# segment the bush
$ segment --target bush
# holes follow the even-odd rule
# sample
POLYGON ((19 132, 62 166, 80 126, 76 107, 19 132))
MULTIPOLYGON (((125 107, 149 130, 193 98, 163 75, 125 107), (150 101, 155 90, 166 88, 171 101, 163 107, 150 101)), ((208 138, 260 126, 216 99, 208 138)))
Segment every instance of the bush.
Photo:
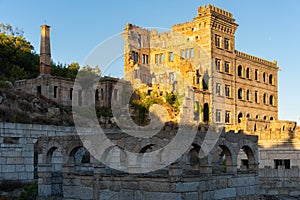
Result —
POLYGON ((34 184, 27 185, 24 187, 24 191, 21 194, 19 198, 19 200, 36 200, 38 195, 38 184, 36 183, 32 183, 34 184))

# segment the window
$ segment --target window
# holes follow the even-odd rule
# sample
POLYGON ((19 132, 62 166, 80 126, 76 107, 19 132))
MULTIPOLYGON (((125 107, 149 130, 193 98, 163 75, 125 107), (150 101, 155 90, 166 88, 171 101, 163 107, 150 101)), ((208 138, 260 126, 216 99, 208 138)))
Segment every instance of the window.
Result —
POLYGON ((174 83, 175 79, 175 76, 173 72, 172 71, 169 75, 169 81, 172 83, 174 83))
POLYGON ((131 59, 135 62, 138 62, 139 58, 139 56, 138 52, 132 51, 131 59))
POLYGON ((272 95, 270 95, 269 100, 270 105, 274 105, 274 96, 272 95))
POLYGON ((267 104, 267 96, 266 92, 263 96, 263 103, 266 104, 267 104))
POLYGON ((229 39, 225 38, 224 39, 224 49, 226 50, 230 50, 229 41, 229 39))
POLYGON ((221 110, 217 109, 216 112, 216 122, 221 122, 221 110))
POLYGON ((255 91, 255 103, 259 103, 258 92, 259 91, 255 91))
POLYGON ((238 68, 238 76, 242 77, 242 70, 243 70, 241 65, 239 65, 238 68))
POLYGON ((148 64, 148 55, 146 54, 142 54, 142 63, 144 64, 148 64))
POLYGON ((238 123, 241 123, 243 116, 243 114, 241 113, 239 113, 238 118, 238 123))
POLYGON ((99 91, 100 90, 96 89, 95 94, 95 101, 98 101, 99 99, 99 91))
POLYGON ((238 90, 238 99, 242 100, 243 98, 243 91, 240 87, 238 90))
POLYGON ((37 93, 40 94, 41 94, 41 86, 37 86, 37 93))
POLYGON ((170 52, 169 55, 169 61, 172 62, 174 61, 174 52, 170 52))
POLYGON ((222 70, 220 69, 221 61, 221 60, 216 58, 215 60, 216 70, 218 71, 222 70))
POLYGON ((215 46, 220 47, 221 47, 221 37, 219 35, 215 35, 215 46))
POLYGON ((226 111, 225 114, 225 123, 230 123, 231 119, 231 112, 230 111, 226 111))
POLYGON ((256 119, 259 119, 261 117, 258 115, 256 115, 256 119))
POLYGON ((142 37, 139 33, 138 35, 138 48, 141 48, 142 46, 142 37))
POLYGON ((230 63, 226 61, 224 63, 224 72, 226 73, 230 73, 230 63))
POLYGON ((134 72, 134 77, 135 79, 139 78, 138 74, 138 70, 135 69, 134 72))
POLYGON ((225 85, 225 95, 226 97, 230 97, 231 95, 231 89, 230 85, 225 85))
POLYGON ((185 57, 185 50, 181 50, 181 58, 184 59, 185 57))
POLYGON ((58 86, 54 86, 54 92, 53 97, 56 98, 57 98, 57 90, 58 86))
POLYGON ((273 121, 275 119, 272 117, 270 117, 270 121, 273 121))
POLYGON ((258 81, 260 79, 258 78, 259 74, 258 69, 255 69, 255 80, 258 81))
POLYGON ((263 119, 266 120, 267 120, 267 116, 264 116, 263 119))
POLYGON ((249 101, 250 101, 250 90, 247 90, 246 95, 246 100, 249 101))
POLYGON ((248 67, 246 70, 246 78, 250 79, 248 78, 250 78, 250 69, 248 67))
POLYGON ((190 51, 190 58, 194 58, 194 48, 191 48, 190 51))
POLYGON ((104 100, 104 91, 101 87, 101 100, 104 100))
POLYGON ((251 117, 249 113, 247 113, 246 118, 250 118, 251 117))
POLYGON ((200 76, 200 71, 198 68, 196 71, 196 84, 200 84, 200 80, 201 74, 200 76))
POLYGON ((70 88, 69 91, 69 99, 72 100, 73 92, 73 88, 70 88))
POLYGON ((115 89, 114 92, 114 99, 117 100, 118 100, 118 89, 115 89))
POLYGON ((165 62, 164 61, 164 54, 162 53, 158 54, 156 54, 155 57, 155 62, 156 64, 161 63, 165 62))
POLYGON ((216 93, 217 95, 221 95, 221 84, 220 83, 216 83, 216 93))
POLYGON ((277 168, 281 167, 285 169, 290 169, 290 160, 288 159, 275 159, 274 161, 275 169, 279 169, 277 168))
POLYGON ((272 74, 270 75, 269 76, 269 84, 273 85, 273 78, 272 74))
POLYGON ((266 73, 263 73, 263 81, 265 84, 266 80, 266 73))

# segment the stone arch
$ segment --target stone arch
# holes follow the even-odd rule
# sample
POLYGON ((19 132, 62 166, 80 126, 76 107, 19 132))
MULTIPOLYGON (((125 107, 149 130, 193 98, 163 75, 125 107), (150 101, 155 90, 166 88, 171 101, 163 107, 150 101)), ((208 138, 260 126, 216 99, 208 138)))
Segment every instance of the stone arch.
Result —
POLYGON ((188 165, 188 169, 197 170, 199 170, 200 173, 210 173, 212 172, 211 163, 211 156, 210 154, 206 155, 205 154, 202 150, 200 145, 196 142, 195 142, 191 145, 190 149, 186 155, 186 164, 188 165))
POLYGON ((47 151, 46 158, 46 164, 48 164, 48 173, 52 174, 51 175, 48 179, 51 190, 51 196, 56 197, 62 197, 63 189, 62 191, 63 179, 62 171, 63 157, 62 152, 58 147, 54 146, 47 151))
POLYGON ((248 143, 251 143, 246 140, 239 142, 239 152, 237 162, 239 171, 256 171, 258 167, 258 161, 257 152, 256 148, 252 147, 254 146, 248 143), (244 157, 244 164, 243 161, 239 159, 243 159, 243 157, 240 157, 242 153, 243 154, 247 157, 244 157), (242 165, 244 166, 241 166, 242 165))
POLYGON ((86 148, 81 145, 74 147, 69 151, 68 156, 68 164, 81 165, 79 164, 86 163, 90 163, 90 154, 87 150, 86 148))
POLYGON ((270 117, 270 121, 273 121, 275 119, 272 117, 270 117))
POLYGON ((246 116, 246 118, 250 119, 251 117, 250 113, 247 113, 246 116))
POLYGON ((243 98, 243 90, 244 89, 240 88, 238 90, 238 99, 242 100, 243 98))
POLYGON ((237 156, 235 155, 233 150, 229 142, 225 141, 224 141, 217 147, 216 147, 213 158, 213 170, 219 172, 217 171, 224 173, 236 173, 236 158, 237 156))
POLYGON ((250 68, 248 66, 246 69, 246 78, 248 78, 249 80, 250 76, 250 68))

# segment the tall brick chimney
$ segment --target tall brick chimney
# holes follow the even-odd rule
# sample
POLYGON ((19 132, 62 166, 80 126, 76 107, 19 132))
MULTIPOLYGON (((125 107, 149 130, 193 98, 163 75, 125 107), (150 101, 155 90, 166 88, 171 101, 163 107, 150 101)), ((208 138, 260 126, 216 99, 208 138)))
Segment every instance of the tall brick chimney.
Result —
POLYGON ((50 26, 46 25, 42 25, 41 28, 41 32, 40 51, 40 76, 46 75, 46 76, 51 74, 51 60, 50 41, 50 26))

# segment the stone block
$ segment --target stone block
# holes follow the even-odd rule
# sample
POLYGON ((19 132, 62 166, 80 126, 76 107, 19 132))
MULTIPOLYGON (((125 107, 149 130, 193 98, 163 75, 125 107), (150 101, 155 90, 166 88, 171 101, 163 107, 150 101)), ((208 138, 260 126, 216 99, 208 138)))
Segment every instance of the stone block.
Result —
POLYGON ((28 174, 25 172, 21 172, 19 173, 18 174, 18 179, 21 180, 28 180, 28 174))
POLYGON ((108 190, 100 190, 98 200, 118 200, 118 192, 116 192, 108 190))
POLYGON ((145 200, 158 200, 162 199, 175 200, 182 200, 182 198, 181 194, 177 193, 171 193, 155 192, 145 192, 145 200))
POLYGON ((16 165, 15 168, 16 168, 16 172, 25 172, 25 165, 21 165, 23 164, 20 165, 16 165))
POLYGON ((198 191, 199 186, 199 182, 193 182, 189 183, 180 183, 176 184, 176 192, 194 192, 198 191))
POLYGON ((29 164, 25 165, 25 168, 26 172, 33 172, 34 170, 34 165, 32 164, 29 164))
POLYGON ((236 196, 236 188, 225 188, 227 189, 223 189, 214 191, 215 195, 214 193, 214 198, 212 199, 218 199, 233 198, 236 196))
POLYGON ((39 196, 50 197, 51 195, 51 185, 38 185, 38 194, 39 196))
POLYGON ((135 191, 133 190, 124 190, 124 189, 120 191, 118 195, 119 198, 117 199, 122 200, 134 199, 135 193, 135 191))
POLYGON ((10 157, 12 158, 8 157, 6 161, 7 166, 8 165, 13 164, 23 164, 24 163, 24 159, 21 157, 10 157))
POLYGON ((73 198, 80 199, 84 200, 93 199, 93 188, 77 186, 63 186, 63 193, 65 198, 73 198))
POLYGON ((15 172, 16 170, 16 166, 14 165, 3 165, 2 167, 2 171, 3 173, 10 172, 15 172))
POLYGON ((198 200, 199 198, 199 196, 197 192, 188 192, 190 193, 185 193, 184 196, 183 200, 198 200))

